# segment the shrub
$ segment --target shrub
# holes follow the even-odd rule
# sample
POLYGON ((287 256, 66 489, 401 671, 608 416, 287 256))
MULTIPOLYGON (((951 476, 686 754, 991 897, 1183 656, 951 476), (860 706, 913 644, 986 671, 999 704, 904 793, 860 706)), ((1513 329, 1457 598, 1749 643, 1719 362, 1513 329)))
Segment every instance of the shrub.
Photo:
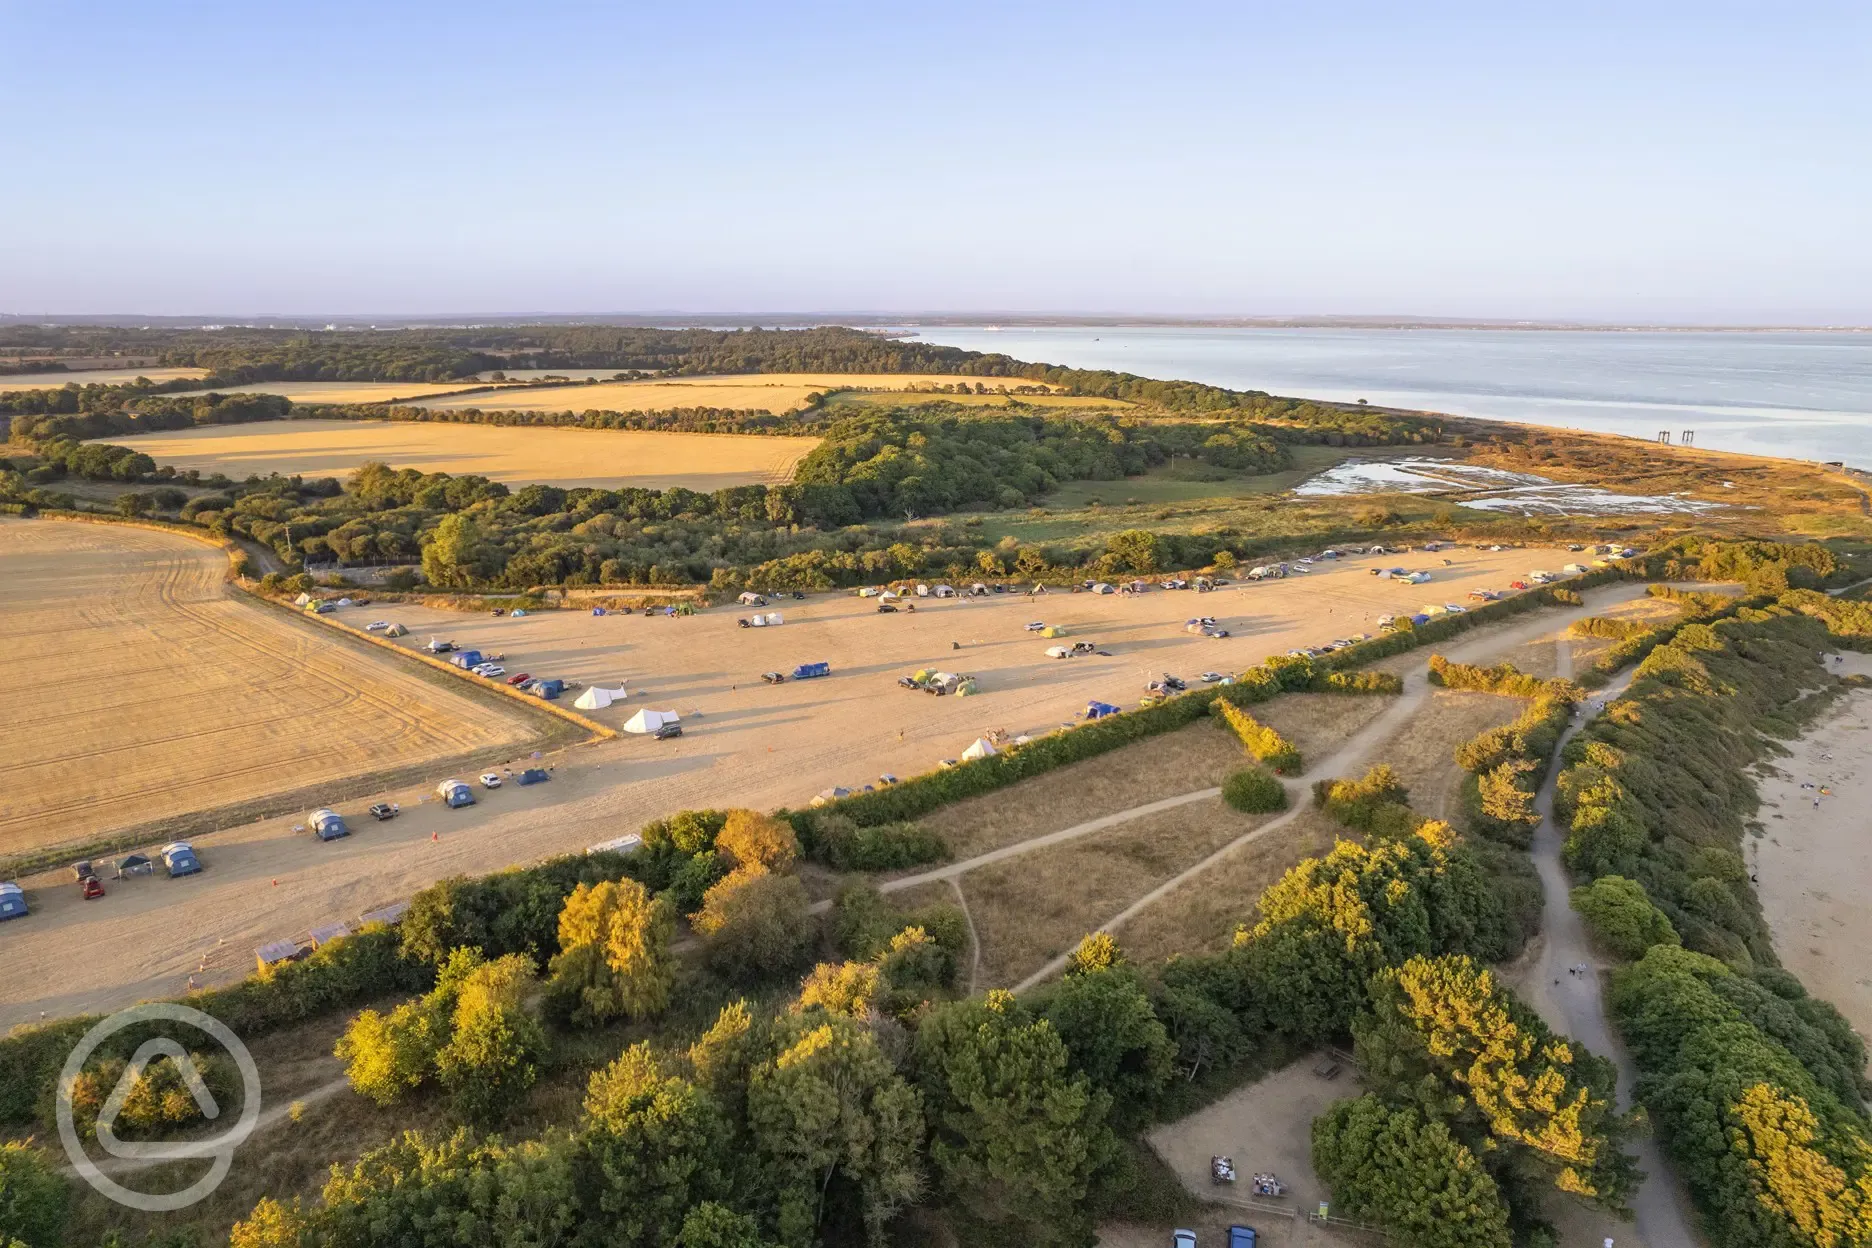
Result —
POLYGON ((0 1142, 0 1234, 27 1248, 58 1248, 64 1241, 62 1234, 70 1203, 70 1189, 60 1170, 49 1155, 26 1140, 0 1142))
POLYGON ((912 821, 859 828, 848 816, 802 812, 793 816, 797 824, 804 820, 811 829, 812 858, 841 871, 877 872, 948 860, 948 844, 937 834, 912 821))
POLYGON ((1275 776, 1258 767, 1249 767, 1235 772, 1227 778, 1222 787, 1222 796, 1229 805, 1238 811, 1254 814, 1275 812, 1286 808, 1288 801, 1286 789, 1275 776))
POLYGON ((1616 875, 1607 875, 1571 891, 1571 903, 1596 941, 1615 955, 1629 961, 1639 959, 1650 946, 1657 944, 1680 945, 1680 938, 1665 914, 1655 906, 1638 882, 1616 875))
POLYGON ((1249 754, 1279 774, 1288 775, 1297 774, 1304 769, 1301 753, 1293 744, 1274 730, 1261 723, 1246 711, 1226 700, 1218 699, 1209 705, 1236 734, 1249 754))
POLYGON ((740 868, 709 889, 702 908, 692 918, 693 925, 702 938, 709 961, 724 974, 744 980, 769 978, 798 967, 804 961, 814 933, 805 888, 797 877, 774 875, 758 868, 740 868))

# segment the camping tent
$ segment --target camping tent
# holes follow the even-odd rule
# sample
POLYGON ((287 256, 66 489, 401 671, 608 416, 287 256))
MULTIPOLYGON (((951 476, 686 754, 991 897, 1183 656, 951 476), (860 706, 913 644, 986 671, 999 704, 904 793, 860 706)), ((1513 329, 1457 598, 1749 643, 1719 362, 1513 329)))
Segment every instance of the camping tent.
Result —
POLYGON ((785 622, 780 612, 770 612, 763 614, 759 613, 753 614, 749 623, 753 627, 777 626, 785 622))
POLYGON ((1090 701, 1084 716, 1089 720, 1095 720, 1119 713, 1120 708, 1114 705, 1097 701, 1090 701))
POLYGON ((811 804, 816 807, 851 795, 852 790, 842 787, 835 786, 821 792, 813 798, 811 804))
POLYGON ((964 761, 971 761, 995 755, 999 752, 995 746, 985 738, 978 738, 963 752, 962 757, 964 761))
POLYGON ((628 696, 626 687, 621 686, 614 689, 592 686, 586 689, 575 701, 574 706, 581 710, 598 710, 608 708, 613 702, 624 700, 628 696))
POLYGON ((28 907, 23 890, 15 882, 0 883, 0 920, 23 917, 28 914, 28 907))
POLYGON ((586 851, 587 855, 599 853, 618 853, 623 854, 635 852, 643 846, 641 834, 630 833, 619 837, 589 846, 586 851))
POLYGON ((940 584, 934 587, 933 593, 935 597, 942 598, 952 598, 957 596, 956 592, 952 586, 945 584, 940 584))
POLYGON ((302 592, 295 598, 293 606, 304 607, 309 605, 314 601, 309 593, 302 592))
POLYGON ((383 631, 382 635, 386 637, 401 637, 407 635, 409 630, 401 624, 393 622, 383 631))
POLYGON ((1070 656, 1071 652, 1069 647, 1061 645, 1047 647, 1045 653, 1049 658, 1062 659, 1070 656))
POLYGON ((659 711, 646 708, 639 711, 626 722, 624 730, 631 733, 644 735, 653 734, 665 726, 679 723, 679 715, 673 711, 659 711))

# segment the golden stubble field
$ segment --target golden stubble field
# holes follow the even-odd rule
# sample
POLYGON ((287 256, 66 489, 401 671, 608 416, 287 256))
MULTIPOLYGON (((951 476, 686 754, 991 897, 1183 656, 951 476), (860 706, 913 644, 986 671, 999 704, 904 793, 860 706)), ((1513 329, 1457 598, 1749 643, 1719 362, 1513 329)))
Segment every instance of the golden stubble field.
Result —
POLYGON ((298 419, 196 428, 109 439, 151 455, 160 463, 241 479, 254 474, 343 477, 366 462, 377 461, 394 468, 484 476, 514 486, 543 482, 566 487, 664 489, 679 486, 706 492, 740 484, 783 484, 820 439, 747 435, 551 428, 420 422, 298 419))
POLYGON ((125 527, 5 520, 0 529, 0 796, 0 854, 14 854, 354 776, 521 742, 537 734, 521 708, 509 713, 403 670, 401 662, 333 644, 312 627, 232 596, 222 581, 227 561, 221 551, 183 537, 125 527))
POLYGON ((0 391, 32 389, 55 389, 67 385, 126 384, 141 376, 153 382, 200 378, 206 375, 206 370, 198 368, 153 368, 142 369, 106 369, 10 375, 0 375, 0 391))

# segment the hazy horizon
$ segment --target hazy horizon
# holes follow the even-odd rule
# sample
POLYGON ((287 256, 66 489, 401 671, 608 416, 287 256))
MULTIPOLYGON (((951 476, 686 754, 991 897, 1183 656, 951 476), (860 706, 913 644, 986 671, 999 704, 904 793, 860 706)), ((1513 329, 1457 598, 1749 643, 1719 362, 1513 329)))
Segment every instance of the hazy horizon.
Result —
POLYGON ((1840 4, 1771 11, 1668 3, 1557 12, 1474 4, 1323 9, 1227 4, 950 6, 912 13, 852 5, 540 6, 523 20, 487 3, 282 9, 211 3, 181 11, 118 3, 37 6, 0 0, 15 46, 76 53, 12 58, 13 95, 33 109, 9 148, 16 192, 0 202, 0 312, 39 316, 603 317, 630 307, 671 319, 866 309, 1027 309, 1025 317, 1376 317, 1654 325, 1838 326, 1872 324, 1872 169, 1848 156, 1872 138, 1872 95, 1862 83, 1872 10, 1840 4))

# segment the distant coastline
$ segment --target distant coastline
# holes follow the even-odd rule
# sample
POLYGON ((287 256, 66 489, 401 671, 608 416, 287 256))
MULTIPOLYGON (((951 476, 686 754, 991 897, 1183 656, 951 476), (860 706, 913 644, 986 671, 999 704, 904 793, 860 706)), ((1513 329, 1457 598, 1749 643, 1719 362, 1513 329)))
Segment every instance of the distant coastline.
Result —
POLYGON ((801 328, 836 325, 913 334, 926 327, 1095 328, 1145 327, 1166 328, 1439 330, 1621 333, 1872 333, 1872 325, 1597 322, 1574 319, 1449 318, 1405 315, 1366 316, 1342 315, 1241 316, 1082 314, 1022 312, 758 312, 725 314, 647 313, 481 314, 283 314, 256 312, 233 314, 151 315, 131 312, 98 314, 0 313, 0 325, 43 325, 178 328, 285 328, 305 330, 583 324, 665 328, 801 328))

